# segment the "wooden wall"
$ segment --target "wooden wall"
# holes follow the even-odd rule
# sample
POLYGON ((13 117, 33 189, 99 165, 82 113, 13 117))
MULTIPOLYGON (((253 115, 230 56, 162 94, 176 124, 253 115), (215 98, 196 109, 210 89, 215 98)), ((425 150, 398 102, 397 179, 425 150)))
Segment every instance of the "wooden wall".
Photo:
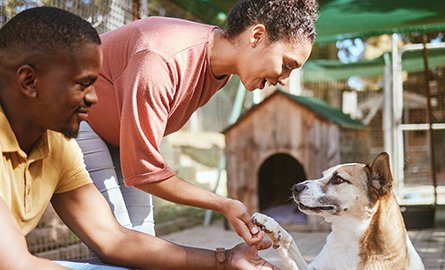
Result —
POLYGON ((258 194, 257 189, 259 169, 265 160, 273 154, 284 153, 289 155, 296 159, 302 164, 309 179, 320 177, 322 171, 340 162, 340 128, 335 124, 319 117, 313 112, 282 95, 275 95, 261 104, 237 123, 225 132, 226 138, 227 175, 228 179, 227 186, 229 197, 243 201, 251 212, 258 211, 258 194))

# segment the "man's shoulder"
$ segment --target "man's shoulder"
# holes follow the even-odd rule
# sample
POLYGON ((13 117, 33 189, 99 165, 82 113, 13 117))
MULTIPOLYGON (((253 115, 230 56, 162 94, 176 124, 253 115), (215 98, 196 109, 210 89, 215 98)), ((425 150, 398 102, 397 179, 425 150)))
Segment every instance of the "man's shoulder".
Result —
POLYGON ((63 153, 64 152, 74 152, 76 153, 80 151, 79 147, 75 139, 71 138, 68 138, 59 132, 52 131, 48 130, 47 132, 48 140, 49 147, 51 152, 56 154, 59 155, 63 153))

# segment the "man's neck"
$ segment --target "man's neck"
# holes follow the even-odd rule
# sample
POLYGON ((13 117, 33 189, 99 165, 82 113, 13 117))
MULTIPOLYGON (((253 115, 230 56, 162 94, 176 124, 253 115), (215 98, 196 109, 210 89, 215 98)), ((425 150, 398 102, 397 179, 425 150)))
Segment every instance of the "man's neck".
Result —
POLYGON ((38 130, 31 125, 30 125, 28 119, 27 121, 26 115, 14 109, 15 108, 22 108, 22 106, 13 106, 12 105, 13 109, 10 108, 2 102, 1 104, 2 108, 16 138, 20 148, 28 155, 29 155, 32 150, 36 144, 40 140, 44 133, 44 131, 38 130))

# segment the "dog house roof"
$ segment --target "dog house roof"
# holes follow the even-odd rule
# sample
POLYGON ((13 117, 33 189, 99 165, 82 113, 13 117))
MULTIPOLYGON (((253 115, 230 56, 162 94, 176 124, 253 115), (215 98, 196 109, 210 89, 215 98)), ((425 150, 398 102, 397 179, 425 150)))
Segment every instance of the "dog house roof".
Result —
POLYGON ((282 95, 310 110, 322 118, 335 123, 344 128, 357 129, 367 129, 367 126, 360 121, 352 118, 348 115, 345 114, 340 110, 330 105, 322 100, 318 98, 305 96, 299 96, 293 95, 283 91, 277 89, 275 92, 260 103, 254 106, 241 116, 238 121, 233 124, 225 129, 223 133, 227 132, 250 115, 259 108, 263 106, 270 99, 277 95, 282 95))

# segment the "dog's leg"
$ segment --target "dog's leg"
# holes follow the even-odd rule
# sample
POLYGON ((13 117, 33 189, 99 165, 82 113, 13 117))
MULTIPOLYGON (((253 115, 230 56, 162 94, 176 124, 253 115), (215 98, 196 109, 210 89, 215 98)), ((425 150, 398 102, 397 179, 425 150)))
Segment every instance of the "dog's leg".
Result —
POLYGON ((285 230, 272 218, 265 215, 259 213, 255 213, 252 217, 252 221, 264 231, 271 239, 273 243, 273 247, 277 250, 281 259, 286 270, 308 270, 310 269, 297 247, 295 242, 291 235, 285 230))

